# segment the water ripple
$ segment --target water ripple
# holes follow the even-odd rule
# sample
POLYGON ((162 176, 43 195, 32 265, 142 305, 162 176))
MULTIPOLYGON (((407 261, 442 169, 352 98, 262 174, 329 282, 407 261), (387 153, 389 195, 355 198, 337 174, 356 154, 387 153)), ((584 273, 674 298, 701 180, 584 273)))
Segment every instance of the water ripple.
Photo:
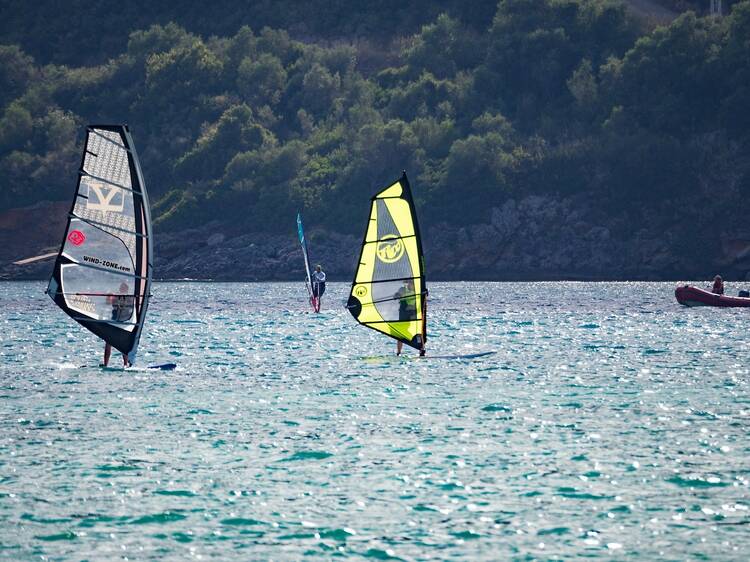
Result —
POLYGON ((282 559, 350 557, 380 560, 617 558, 738 560, 750 553, 749 451, 748 344, 750 316, 743 310, 684 309, 674 303, 671 283, 436 283, 431 286, 429 353, 444 355, 495 350, 497 354, 468 362, 395 357, 393 342, 356 325, 343 307, 348 284, 330 283, 322 315, 307 313, 302 284, 156 283, 139 364, 178 362, 175 372, 99 370, 102 344, 48 303, 41 283, 3 283, 0 352, 0 559, 282 559))

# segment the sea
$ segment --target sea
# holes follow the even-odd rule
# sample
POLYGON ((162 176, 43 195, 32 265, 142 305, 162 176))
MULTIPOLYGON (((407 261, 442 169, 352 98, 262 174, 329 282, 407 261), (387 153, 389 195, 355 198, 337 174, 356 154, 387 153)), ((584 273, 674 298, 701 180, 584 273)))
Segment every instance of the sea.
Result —
POLYGON ((101 370, 102 342, 67 317, 44 293, 44 282, 0 283, 0 560, 259 560, 338 559, 409 560, 747 560, 750 556, 750 310, 681 307, 674 299, 674 283, 606 282, 484 283, 430 283, 427 359, 419 359, 411 348, 396 358, 394 341, 357 324, 344 307, 349 284, 329 283, 321 314, 311 313, 303 283, 156 282, 136 368, 101 370), (428 357, 494 351, 476 359, 428 357), (175 371, 148 370, 147 365, 176 362, 175 371))

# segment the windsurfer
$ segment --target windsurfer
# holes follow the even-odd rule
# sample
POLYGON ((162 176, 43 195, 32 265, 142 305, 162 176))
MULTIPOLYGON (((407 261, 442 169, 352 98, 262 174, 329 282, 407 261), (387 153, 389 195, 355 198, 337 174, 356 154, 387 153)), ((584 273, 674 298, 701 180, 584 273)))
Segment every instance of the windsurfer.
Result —
POLYGON ((316 265, 315 270, 312 274, 311 278, 312 288, 312 299, 315 312, 320 312, 321 298, 325 292, 326 279, 326 275, 324 271, 322 271, 321 265, 316 265))
MULTIPOLYGON (((134 309, 134 297, 128 294, 129 288, 128 283, 122 282, 119 288, 120 295, 109 295, 106 297, 107 303, 112 306, 111 320, 119 322, 126 322, 130 320, 134 309)), ((108 366, 112 349, 111 343, 105 343, 104 358, 104 367, 108 366)), ((125 368, 130 366, 129 358, 127 354, 123 353, 123 361, 125 368)))
MULTIPOLYGON (((402 285, 394 295, 399 302, 399 321, 412 321, 417 319, 417 301, 413 279, 404 279, 402 285)), ((401 354, 403 346, 403 342, 397 339, 397 356, 401 354)), ((420 356, 425 355, 424 343, 420 351, 420 356)))

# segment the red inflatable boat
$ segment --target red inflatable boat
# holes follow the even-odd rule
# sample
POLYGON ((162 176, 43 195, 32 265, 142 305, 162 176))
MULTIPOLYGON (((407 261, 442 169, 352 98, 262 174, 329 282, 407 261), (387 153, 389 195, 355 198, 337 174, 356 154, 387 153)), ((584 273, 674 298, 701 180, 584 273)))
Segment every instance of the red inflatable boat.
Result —
POLYGON ((750 307, 750 297, 745 297, 722 295, 715 294, 710 291, 687 285, 675 288, 675 296, 678 303, 688 306, 704 306, 727 307, 750 307))

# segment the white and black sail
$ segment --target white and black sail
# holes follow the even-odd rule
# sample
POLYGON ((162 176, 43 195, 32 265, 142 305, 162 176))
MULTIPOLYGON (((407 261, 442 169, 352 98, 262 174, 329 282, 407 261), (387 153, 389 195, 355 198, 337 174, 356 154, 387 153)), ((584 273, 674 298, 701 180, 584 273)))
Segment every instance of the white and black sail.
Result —
POLYGON ((56 304, 75 320, 134 361, 148 306, 152 276, 152 247, 150 209, 142 172, 129 130, 126 125, 92 125, 87 128, 85 146, 75 194, 64 237, 47 291, 56 304))

